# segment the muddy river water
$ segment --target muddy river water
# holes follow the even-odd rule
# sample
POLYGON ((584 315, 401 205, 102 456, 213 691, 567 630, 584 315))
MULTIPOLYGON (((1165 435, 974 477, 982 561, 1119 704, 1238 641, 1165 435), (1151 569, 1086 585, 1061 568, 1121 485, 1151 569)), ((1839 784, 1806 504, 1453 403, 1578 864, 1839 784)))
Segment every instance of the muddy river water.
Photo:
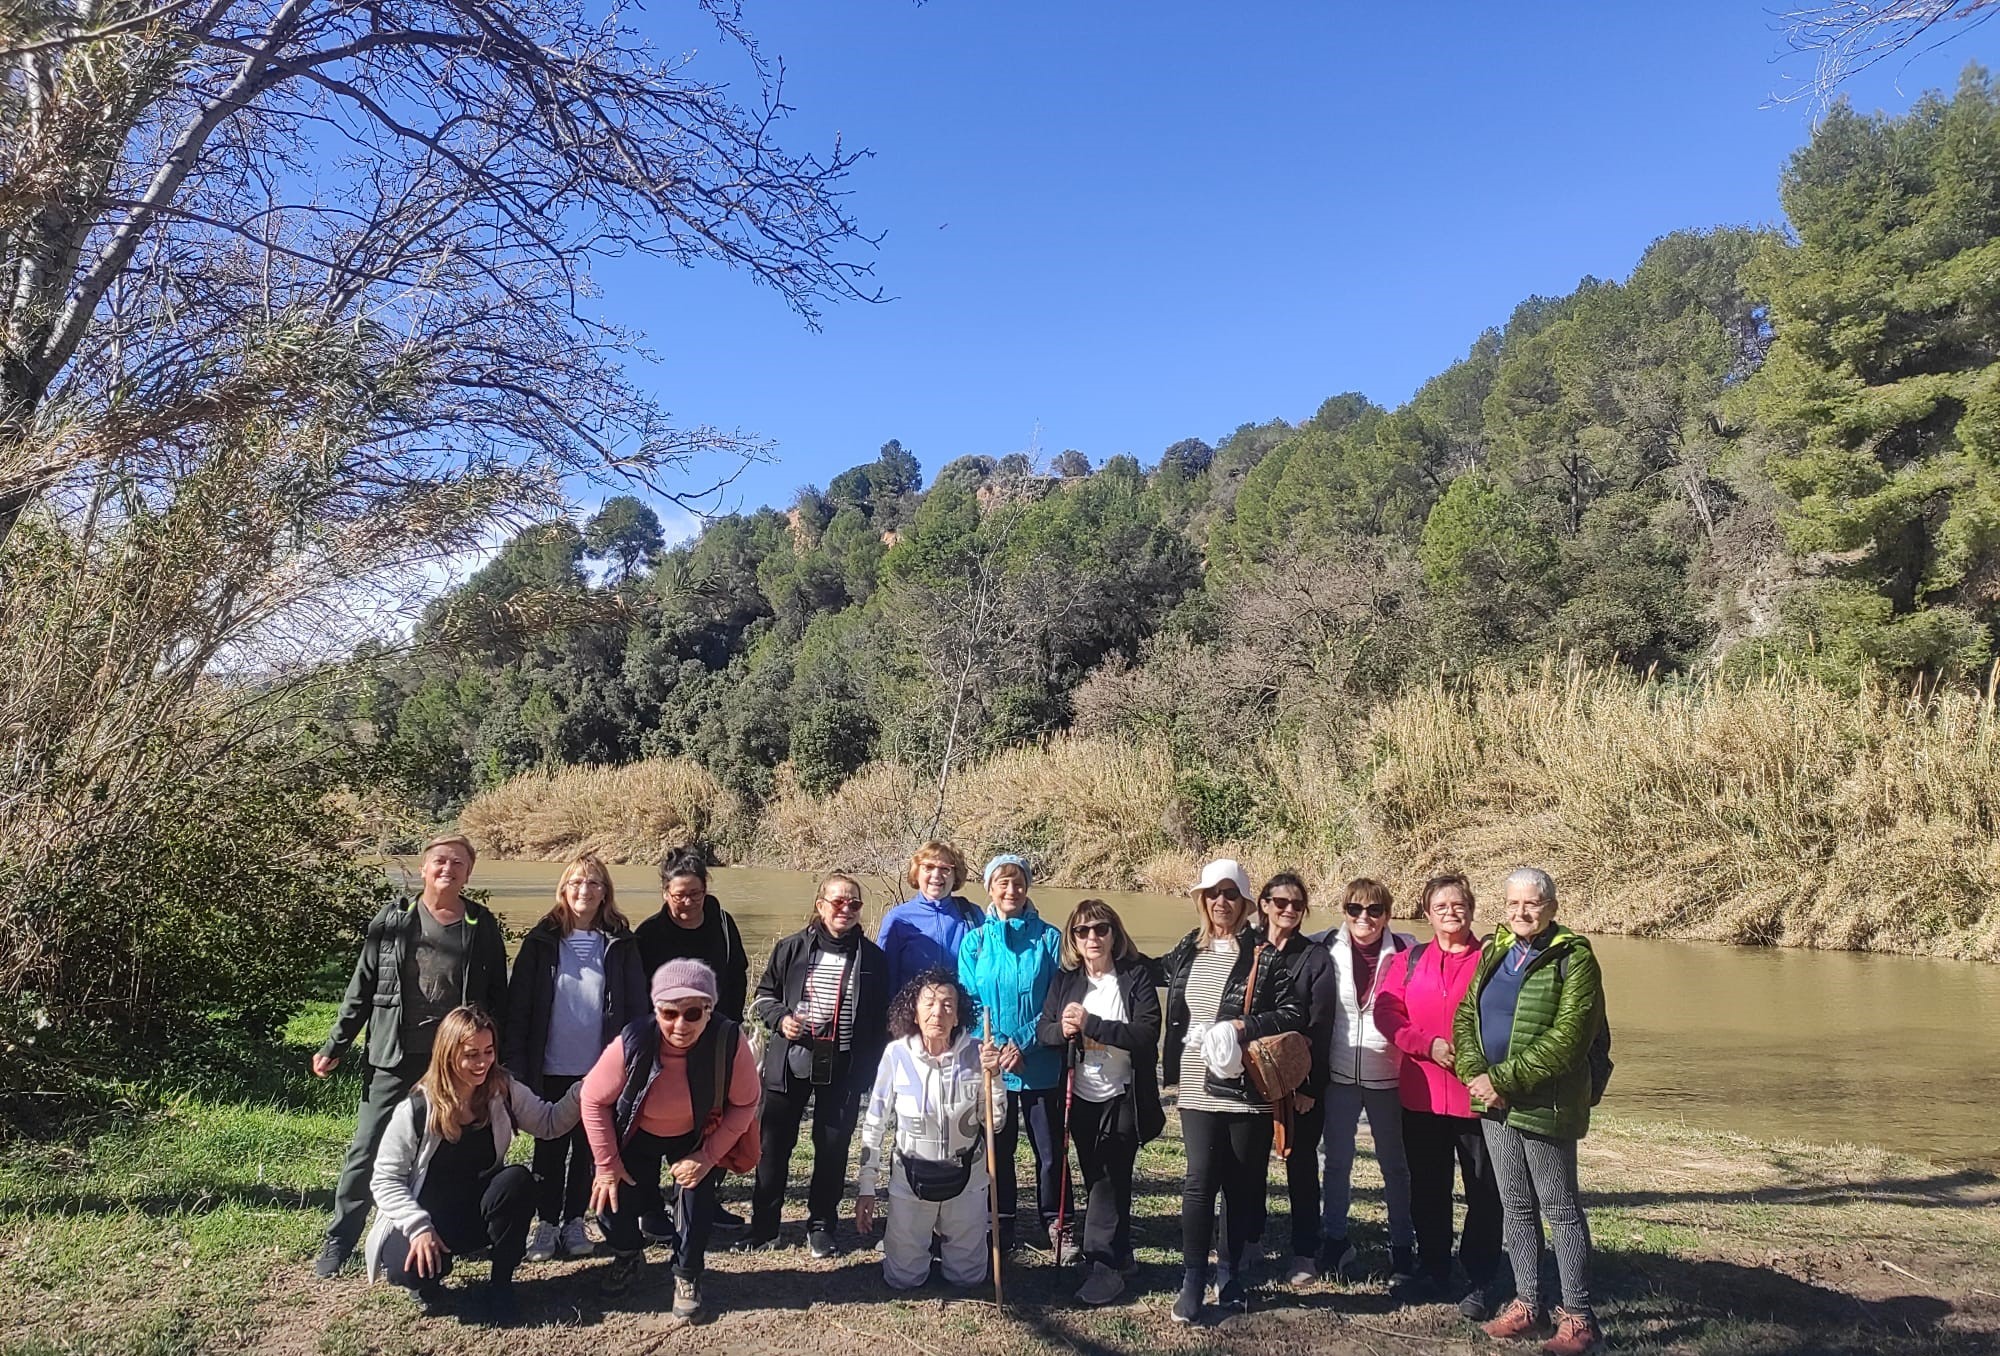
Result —
MULTIPOLYGON (((1738 1132, 1762 1139, 1864 1142, 1953 1164, 2000 1166, 2000 1136, 1994 1129, 2000 1073, 2000 966, 1894 956, 1736 947, 1606 936, 1593 938, 1606 978, 1617 1070, 1603 1109, 1617 1116, 1738 1132)), ((753 986, 772 942, 803 924, 817 881, 803 873, 761 868, 721 868, 711 888, 738 922, 751 956, 753 986)), ((1117 908, 1141 948, 1157 955, 1193 925, 1187 899, 1148 894, 1037 889, 1033 896, 1044 915, 1059 923, 1076 900, 1095 893, 1117 908)), ((552 903, 559 863, 482 860, 472 879, 517 931, 531 925, 552 903)), ((658 909, 658 877, 650 866, 614 868, 621 908, 634 923, 658 909)), ((902 897, 880 878, 866 880, 866 923, 872 936, 883 910, 902 897)), ((1307 925, 1315 930, 1333 921, 1323 909, 1307 925)), ((1398 919, 1397 929, 1424 933, 1422 926, 1398 919)))

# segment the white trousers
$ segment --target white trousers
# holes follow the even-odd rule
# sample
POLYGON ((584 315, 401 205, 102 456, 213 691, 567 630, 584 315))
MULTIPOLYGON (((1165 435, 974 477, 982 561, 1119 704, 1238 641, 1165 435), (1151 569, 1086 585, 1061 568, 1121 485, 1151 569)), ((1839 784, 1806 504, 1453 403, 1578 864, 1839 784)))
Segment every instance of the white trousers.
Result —
POLYGON ((935 1202, 921 1200, 911 1192, 899 1162, 892 1166, 883 1248, 883 1276, 890 1287, 904 1291, 924 1285, 930 1274, 932 1236, 938 1235, 944 1278, 953 1285, 973 1286, 986 1279, 990 1211, 984 1157, 976 1159, 966 1187, 951 1200, 935 1202))

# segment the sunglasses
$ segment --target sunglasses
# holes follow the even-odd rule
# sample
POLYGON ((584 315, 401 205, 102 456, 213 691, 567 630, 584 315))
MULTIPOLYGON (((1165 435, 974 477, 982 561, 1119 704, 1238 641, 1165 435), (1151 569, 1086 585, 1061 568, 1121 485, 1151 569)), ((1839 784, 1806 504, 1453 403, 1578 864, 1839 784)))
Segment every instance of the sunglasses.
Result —
POLYGON ((1241 901, 1242 895, 1235 886, 1226 884, 1212 889, 1200 891, 1203 898, 1211 900, 1218 898, 1233 901, 1241 901))
POLYGON ((850 897, 822 897, 821 901, 842 912, 859 912, 863 906, 860 898, 850 897))
POLYGON ((1389 911, 1388 906, 1379 904, 1364 904, 1350 901, 1343 904, 1343 910, 1349 918, 1359 918, 1365 913, 1372 918, 1381 918, 1386 916, 1389 911))
POLYGON ((697 1024, 705 1020, 709 1012, 708 1005, 697 1005, 682 1009, 667 1007, 656 1007, 656 1013, 661 1020, 666 1021, 677 1020, 685 1024, 697 1024))
POLYGON ((1108 938, 1112 933, 1112 926, 1107 922, 1091 922, 1076 924, 1071 930, 1073 937, 1084 938, 1103 936, 1108 938))
POLYGON ((1264 902, 1275 912, 1303 912, 1306 906, 1303 900, 1287 897, 1268 897, 1264 902))

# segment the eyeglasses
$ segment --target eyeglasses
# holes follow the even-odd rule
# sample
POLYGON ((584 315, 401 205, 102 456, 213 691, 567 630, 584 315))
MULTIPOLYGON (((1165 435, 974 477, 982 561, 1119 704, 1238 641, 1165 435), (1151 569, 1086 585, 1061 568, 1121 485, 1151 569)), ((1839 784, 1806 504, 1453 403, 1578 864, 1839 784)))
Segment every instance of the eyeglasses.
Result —
POLYGON ((859 912, 863 906, 860 898, 850 897, 821 897, 820 902, 827 904, 839 912, 859 912))
POLYGON ((1112 925, 1107 922, 1088 922, 1075 925, 1071 930, 1073 936, 1079 938, 1086 938, 1102 936, 1109 937, 1112 933, 1112 925))
POLYGON ((1383 918, 1389 913, 1389 906, 1378 904, 1364 904, 1354 901, 1349 901, 1343 904, 1343 910, 1349 918, 1359 918, 1365 913, 1372 918, 1383 918))
POLYGON ((1220 886, 1198 892, 1207 900, 1222 899, 1234 902, 1240 902, 1243 896, 1233 884, 1225 884, 1220 886))
POLYGON ((1264 902, 1275 912, 1303 912, 1307 906, 1302 899, 1272 896, 1266 898, 1264 902))
POLYGON ((1469 912, 1472 907, 1467 901, 1454 897, 1447 897, 1434 900, 1428 907, 1433 911, 1446 912, 1469 912))
POLYGON ((685 1024, 697 1024, 705 1020, 709 1012, 708 1005, 696 1005, 683 1009, 668 1007, 656 1007, 655 1012, 662 1021, 679 1021, 685 1024))

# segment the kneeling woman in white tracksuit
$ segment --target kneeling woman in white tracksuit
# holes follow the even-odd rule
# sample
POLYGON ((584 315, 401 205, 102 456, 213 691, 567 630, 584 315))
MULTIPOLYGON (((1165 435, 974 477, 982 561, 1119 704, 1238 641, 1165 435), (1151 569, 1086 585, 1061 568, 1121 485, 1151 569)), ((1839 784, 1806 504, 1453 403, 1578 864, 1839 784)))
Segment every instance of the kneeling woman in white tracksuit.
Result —
POLYGON ((885 1279, 893 1289, 912 1289, 928 1280, 933 1235, 939 1239, 944 1278, 954 1285, 973 1286, 985 1279, 989 1217, 984 1135, 989 1109, 995 1119, 1005 1114, 1004 1085, 995 1077, 993 1106, 981 1106, 985 1077, 999 1069, 998 1047, 983 1045, 966 1030, 972 1002, 952 972, 939 968, 919 973, 891 1002, 888 1017, 892 1041, 883 1052, 861 1127, 862 1143, 855 1216, 858 1231, 865 1237, 872 1231, 883 1162, 882 1142, 892 1118, 896 1166, 889 1183, 890 1198, 883 1249, 885 1279))

